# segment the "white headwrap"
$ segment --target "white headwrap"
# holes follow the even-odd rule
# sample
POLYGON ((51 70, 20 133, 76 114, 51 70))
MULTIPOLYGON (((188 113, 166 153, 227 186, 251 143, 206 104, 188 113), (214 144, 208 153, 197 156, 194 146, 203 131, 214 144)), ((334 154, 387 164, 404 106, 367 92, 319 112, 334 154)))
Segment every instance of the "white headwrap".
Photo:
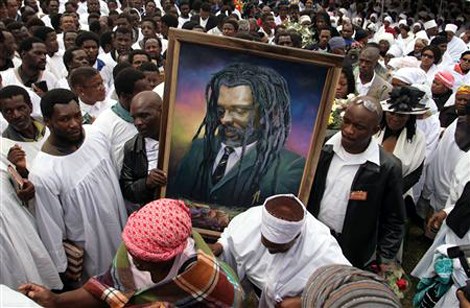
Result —
POLYGON ((433 19, 431 20, 430 20, 424 23, 424 29, 427 30, 431 28, 436 27, 438 26, 435 20, 433 19))
POLYGON ((458 26, 453 24, 447 24, 445 28, 445 31, 447 31, 451 32, 455 34, 458 28, 458 26))
POLYGON ((384 33, 382 33, 378 38, 378 42, 379 42, 383 40, 387 41, 391 47, 395 42, 395 40, 393 34, 386 32, 384 33))
POLYGON ((263 206, 262 215, 261 232, 264 237, 269 241, 273 243, 279 244, 283 244, 291 242, 303 229, 305 224, 305 208, 301 201, 298 198, 291 194, 286 194, 284 195, 278 195, 272 196, 266 199, 263 206), (301 221, 287 221, 276 217, 269 213, 266 207, 269 201, 281 197, 286 197, 295 200, 298 205, 304 210, 304 215, 301 221))
POLYGON ((427 83, 427 77, 426 73, 422 70, 414 68, 409 67, 405 67, 400 69, 393 73, 392 77, 402 81, 408 84, 408 85, 417 84, 423 84, 427 83))

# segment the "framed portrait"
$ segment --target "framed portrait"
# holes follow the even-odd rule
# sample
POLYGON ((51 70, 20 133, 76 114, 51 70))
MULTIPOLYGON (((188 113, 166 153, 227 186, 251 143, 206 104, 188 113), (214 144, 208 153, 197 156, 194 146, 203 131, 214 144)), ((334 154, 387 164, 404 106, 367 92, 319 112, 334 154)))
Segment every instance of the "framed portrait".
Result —
POLYGON ((215 36, 193 31, 170 29, 167 55, 165 93, 159 155, 159 168, 167 172, 168 184, 161 192, 161 196, 184 199, 190 204, 194 226, 221 232, 233 216, 253 206, 261 205, 268 196, 291 192, 307 203, 317 163, 322 146, 336 86, 341 70, 342 57, 286 47, 282 47, 238 39, 215 36))

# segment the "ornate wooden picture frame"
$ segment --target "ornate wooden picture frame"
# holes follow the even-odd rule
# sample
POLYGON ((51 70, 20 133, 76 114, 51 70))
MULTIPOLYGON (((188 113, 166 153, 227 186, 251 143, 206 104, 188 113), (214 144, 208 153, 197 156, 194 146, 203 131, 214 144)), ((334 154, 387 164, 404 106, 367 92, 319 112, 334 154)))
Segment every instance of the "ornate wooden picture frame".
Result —
POLYGON ((323 142, 335 89, 341 70, 342 57, 334 55, 210 35, 193 31, 170 29, 165 73, 166 79, 159 153, 159 167, 168 174, 168 186, 162 189, 161 196, 186 199, 191 206, 194 226, 221 232, 233 215, 252 206, 261 205, 267 196, 280 193, 294 193, 306 204, 308 199, 323 142))

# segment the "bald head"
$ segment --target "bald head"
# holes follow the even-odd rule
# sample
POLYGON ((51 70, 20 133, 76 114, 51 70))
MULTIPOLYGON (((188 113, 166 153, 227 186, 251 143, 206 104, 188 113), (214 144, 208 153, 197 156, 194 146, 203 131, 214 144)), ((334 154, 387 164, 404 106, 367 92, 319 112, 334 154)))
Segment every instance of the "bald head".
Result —
POLYGON ((158 94, 152 91, 143 91, 134 96, 131 103, 130 110, 131 115, 134 120, 134 124, 141 136, 151 138, 155 140, 159 139, 162 109, 162 99, 158 94))
POLYGON ((132 109, 132 105, 141 105, 148 106, 152 108, 160 108, 162 104, 162 100, 160 96, 156 93, 153 91, 143 91, 134 96, 131 102, 131 107, 132 109))
POLYGON ((299 221, 304 218, 305 212, 303 205, 299 204, 295 199, 285 196, 280 196, 269 200, 265 205, 267 211, 277 218, 288 221, 299 221))

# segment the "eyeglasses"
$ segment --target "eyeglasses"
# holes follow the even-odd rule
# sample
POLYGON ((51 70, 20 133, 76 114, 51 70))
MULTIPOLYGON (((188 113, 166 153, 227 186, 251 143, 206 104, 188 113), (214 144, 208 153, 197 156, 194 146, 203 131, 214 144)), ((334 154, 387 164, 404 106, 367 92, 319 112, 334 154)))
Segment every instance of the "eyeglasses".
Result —
POLYGON ((429 54, 422 54, 422 57, 429 58, 429 59, 433 59, 435 57, 433 55, 429 54))
POLYGON ((376 113, 379 118, 381 117, 381 111, 379 108, 378 104, 376 104, 372 102, 367 100, 360 99, 352 102, 357 105, 361 105, 361 103, 364 107, 365 108, 371 112, 372 112, 376 113))

